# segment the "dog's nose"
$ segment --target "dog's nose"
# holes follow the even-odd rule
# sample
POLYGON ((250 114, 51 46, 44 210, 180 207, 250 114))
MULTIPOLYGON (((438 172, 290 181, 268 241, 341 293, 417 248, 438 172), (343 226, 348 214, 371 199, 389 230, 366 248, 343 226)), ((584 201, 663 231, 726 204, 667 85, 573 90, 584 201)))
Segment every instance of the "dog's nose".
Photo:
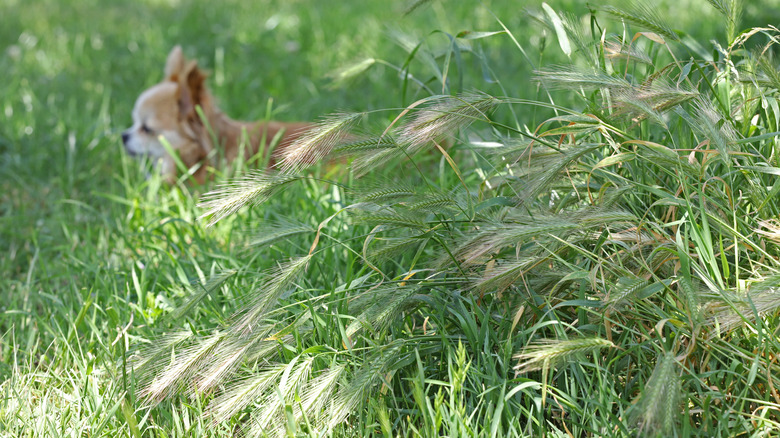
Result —
POLYGON ((121 134, 123 144, 127 144, 128 141, 130 136, 127 132, 123 132, 122 135, 121 134))

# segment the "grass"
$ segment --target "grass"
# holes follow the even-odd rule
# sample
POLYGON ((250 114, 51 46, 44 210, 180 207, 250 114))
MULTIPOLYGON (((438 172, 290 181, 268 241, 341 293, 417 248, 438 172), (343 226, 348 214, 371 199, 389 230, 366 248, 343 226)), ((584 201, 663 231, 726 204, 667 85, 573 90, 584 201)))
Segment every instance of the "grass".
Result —
MULTIPOLYGON (((777 83, 768 42, 773 31, 759 32, 727 52, 739 30, 772 21, 748 3, 739 25, 730 25, 730 2, 693 2, 663 6, 657 18, 632 9, 598 11, 596 24, 607 31, 610 52, 601 49, 587 9, 578 2, 553 2, 525 16, 510 2, 425 3, 405 17, 402 5, 307 2, 56 2, 3 2, 0 67, 6 76, 0 88, 0 221, 2 314, 0 318, 0 434, 8 436, 232 436, 239 430, 308 436, 485 436, 774 435, 778 428, 776 380, 777 186, 777 83), (138 91, 159 80, 165 55, 177 42, 211 71, 210 85, 227 113, 239 118, 315 119, 339 111, 364 112, 351 123, 376 135, 394 122, 393 135, 344 147, 315 139, 301 146, 315 153, 333 149, 356 156, 352 175, 339 166, 312 169, 290 162, 294 179, 255 208, 233 211, 215 186, 165 187, 122 153, 119 139, 138 91), (446 150, 429 143, 460 128, 463 134, 446 150), (199 217, 210 208, 222 219, 209 228, 199 217), (462 30, 497 31, 503 26, 512 34, 459 34, 462 30), (403 109, 420 100, 405 118, 393 122, 403 109), (713 60, 712 38, 725 50, 713 60), (679 29, 692 31, 676 42, 679 29), (563 10, 585 20, 569 20, 563 10)), ((243 189, 269 183, 257 174, 243 177, 243 189)), ((227 169, 213 185, 231 179, 239 170, 227 169)))

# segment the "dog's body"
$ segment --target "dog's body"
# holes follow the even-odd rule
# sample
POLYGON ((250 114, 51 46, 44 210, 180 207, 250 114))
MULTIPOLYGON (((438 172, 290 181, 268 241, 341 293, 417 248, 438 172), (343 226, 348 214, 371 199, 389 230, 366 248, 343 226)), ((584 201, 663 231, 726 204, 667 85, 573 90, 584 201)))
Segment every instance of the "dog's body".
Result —
POLYGON ((242 144, 245 145, 245 156, 250 157, 255 155, 264 141, 268 143, 281 134, 278 150, 283 150, 311 125, 306 123, 290 123, 274 121, 248 123, 233 120, 219 110, 205 84, 205 75, 199 70, 195 61, 186 61, 181 49, 178 45, 169 53, 165 68, 165 79, 142 93, 137 100, 133 112, 133 126, 122 133, 122 140, 129 154, 135 156, 147 156, 154 160, 163 178, 170 182, 176 182, 176 164, 161 142, 161 136, 179 156, 184 165, 194 170, 193 177, 201 183, 206 179, 206 165, 220 159, 230 162, 238 157, 242 144), (201 109, 204 118, 200 117, 196 108, 201 109))

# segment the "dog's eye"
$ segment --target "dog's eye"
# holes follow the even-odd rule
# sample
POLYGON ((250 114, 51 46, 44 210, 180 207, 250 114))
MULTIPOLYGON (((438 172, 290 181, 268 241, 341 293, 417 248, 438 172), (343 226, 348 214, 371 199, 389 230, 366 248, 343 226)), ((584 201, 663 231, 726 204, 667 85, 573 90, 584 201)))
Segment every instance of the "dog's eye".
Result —
POLYGON ((147 134, 152 134, 153 132, 154 131, 145 124, 142 124, 141 129, 141 131, 147 134))

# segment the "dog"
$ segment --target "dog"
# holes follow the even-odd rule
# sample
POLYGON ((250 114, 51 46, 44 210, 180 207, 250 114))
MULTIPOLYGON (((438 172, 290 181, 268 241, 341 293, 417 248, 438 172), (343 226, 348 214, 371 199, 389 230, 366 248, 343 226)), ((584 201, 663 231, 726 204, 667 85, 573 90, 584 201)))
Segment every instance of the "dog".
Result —
POLYGON ((282 151, 313 125, 308 123, 271 121, 244 122, 231 119, 219 109, 205 83, 206 75, 199 69, 196 61, 186 59, 180 46, 175 46, 168 55, 164 71, 164 80, 141 93, 136 102, 132 113, 133 125, 122 133, 122 141, 127 152, 134 157, 149 157, 166 182, 175 183, 177 179, 177 163, 162 143, 166 141, 199 184, 206 181, 208 166, 216 166, 220 160, 230 163, 238 157, 243 142, 247 158, 256 155, 261 146, 266 146, 278 136, 279 140, 276 152, 282 151), (203 116, 199 115, 198 107, 203 116))

